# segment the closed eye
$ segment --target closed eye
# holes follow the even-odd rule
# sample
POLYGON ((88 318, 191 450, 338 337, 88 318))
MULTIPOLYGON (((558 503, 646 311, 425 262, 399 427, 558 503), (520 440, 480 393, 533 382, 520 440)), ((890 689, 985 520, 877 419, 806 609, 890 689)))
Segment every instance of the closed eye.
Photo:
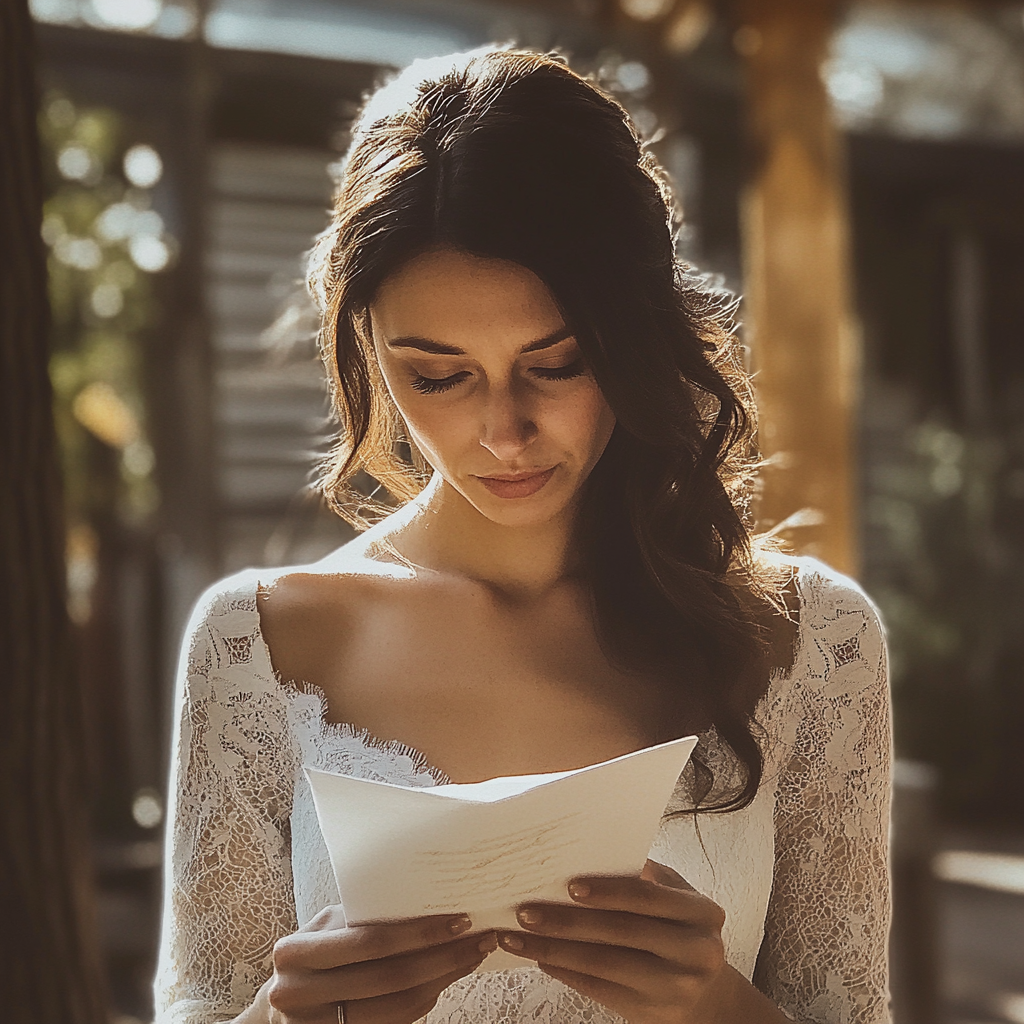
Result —
POLYGON ((469 371, 460 371, 443 378, 431 378, 416 374, 410 383, 413 389, 423 394, 437 394, 447 391, 461 383, 470 376, 469 371))
MULTIPOLYGON (((410 383, 412 388, 422 394, 437 394, 445 392, 459 385, 471 375, 468 371, 461 371, 442 378, 431 378, 417 373, 410 383)), ((540 379, 548 381, 564 381, 583 376, 587 371, 587 366, 583 358, 580 358, 562 367, 533 367, 529 372, 540 379)))
POLYGON ((562 381, 572 379, 583 375, 588 371, 584 358, 580 358, 562 367, 533 367, 530 372, 544 380, 562 381))

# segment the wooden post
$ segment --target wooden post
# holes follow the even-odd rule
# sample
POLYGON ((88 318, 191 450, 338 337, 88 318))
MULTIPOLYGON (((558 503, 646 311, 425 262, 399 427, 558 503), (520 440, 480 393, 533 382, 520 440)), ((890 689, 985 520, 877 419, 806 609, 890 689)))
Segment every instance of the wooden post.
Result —
POLYGON ((39 229, 42 218, 42 175, 36 123, 35 52, 31 18, 26 0, 0 3, 0 284, 0 569, 3 581, 0 602, 0 661, 2 665, 3 713, 0 717, 0 921, 4 930, 2 1018, 11 1024, 97 1024, 108 1019, 91 913, 91 871, 83 744, 84 718, 65 601, 64 531, 61 488, 48 374, 49 330, 46 266, 39 229))
POLYGON ((773 526, 802 509, 815 510, 803 519, 810 524, 787 535, 800 551, 817 555, 843 571, 856 572, 852 423, 857 361, 851 326, 847 216, 841 141, 831 122, 829 103, 820 70, 832 31, 834 4, 829 0, 737 0, 735 45, 745 59, 751 166, 742 209, 747 335, 752 347, 761 420, 761 442, 764 455, 772 458, 759 511, 761 529, 773 526))

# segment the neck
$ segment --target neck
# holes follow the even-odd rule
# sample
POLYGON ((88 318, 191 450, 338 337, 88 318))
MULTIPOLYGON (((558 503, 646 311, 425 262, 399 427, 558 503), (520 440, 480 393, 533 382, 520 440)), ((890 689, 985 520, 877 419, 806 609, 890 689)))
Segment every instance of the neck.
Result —
POLYGON ((525 597, 538 596, 565 580, 571 570, 572 508, 553 520, 533 526, 513 527, 495 523, 481 514, 460 494, 436 473, 422 494, 415 499, 417 511, 402 522, 391 538, 400 553, 414 563, 436 571, 456 573, 493 587, 511 596, 525 597))

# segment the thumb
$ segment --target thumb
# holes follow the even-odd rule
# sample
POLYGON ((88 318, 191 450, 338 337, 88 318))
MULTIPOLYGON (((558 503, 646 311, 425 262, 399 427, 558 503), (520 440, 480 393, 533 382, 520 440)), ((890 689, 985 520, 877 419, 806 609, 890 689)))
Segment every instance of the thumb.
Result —
POLYGON ((641 879, 655 882, 662 885, 677 889, 693 890, 693 886, 688 883, 680 874, 671 868, 658 862, 648 859, 641 873, 641 879))

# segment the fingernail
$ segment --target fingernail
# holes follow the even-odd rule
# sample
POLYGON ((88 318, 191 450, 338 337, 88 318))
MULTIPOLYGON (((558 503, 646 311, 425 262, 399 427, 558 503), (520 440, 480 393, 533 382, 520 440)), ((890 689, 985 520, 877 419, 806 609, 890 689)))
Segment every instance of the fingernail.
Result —
POLYGON ((534 908, 522 908, 517 911, 517 918, 522 925, 529 926, 533 926, 539 924, 543 918, 542 912, 534 908))
POLYGON ((489 953, 494 951, 497 946, 497 941, 496 937, 493 933, 489 933, 479 942, 478 947, 479 951, 483 953, 489 953))
POLYGON ((454 935, 460 934, 468 930, 471 926, 471 919, 466 915, 460 915, 449 920, 448 925, 449 931, 454 935))
POLYGON ((523 939, 513 933, 503 933, 500 938, 501 943, 505 948, 518 951, 524 949, 524 944, 523 939))
POLYGON ((584 899, 590 895, 591 889, 589 885, 583 882, 578 882, 574 881, 569 883, 568 888, 569 895, 574 899, 584 899))

